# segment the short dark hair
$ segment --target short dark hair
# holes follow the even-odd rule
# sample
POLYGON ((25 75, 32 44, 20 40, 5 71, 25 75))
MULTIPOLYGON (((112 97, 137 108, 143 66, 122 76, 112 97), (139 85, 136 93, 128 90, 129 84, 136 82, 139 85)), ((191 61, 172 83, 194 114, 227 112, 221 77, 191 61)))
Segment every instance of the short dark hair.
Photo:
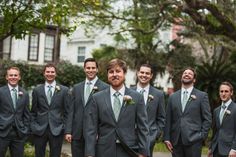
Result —
POLYGON ((96 64, 97 69, 98 68, 98 64, 96 60, 93 58, 87 58, 86 60, 85 58, 84 64, 84 68, 87 62, 95 62, 96 64))
POLYGON ((225 81, 221 83, 219 87, 220 89, 221 85, 225 85, 229 87, 230 87, 230 91, 233 92, 234 88, 233 90, 233 85, 229 82, 225 81))
POLYGON ((146 67, 151 69, 151 73, 153 73, 153 67, 149 64, 142 64, 138 67, 137 71, 138 70, 139 72, 141 67, 146 67))
POLYGON ((7 68, 6 74, 7 76, 8 71, 12 69, 17 70, 19 73, 20 76, 20 72, 21 73, 19 68, 15 66, 12 66, 7 68))
POLYGON ((46 68, 51 67, 53 67, 57 73, 57 69, 55 65, 56 64, 50 63, 49 63, 45 65, 43 69, 43 72, 45 72, 46 68))
POLYGON ((187 67, 183 69, 182 74, 185 72, 183 71, 190 70, 194 73, 194 79, 196 79, 197 75, 197 73, 195 69, 191 67, 187 67))
POLYGON ((121 67, 123 70, 125 74, 127 71, 127 66, 126 62, 120 59, 116 59, 118 58, 114 59, 113 59, 110 61, 109 62, 107 66, 107 72, 111 69, 117 66, 121 67))

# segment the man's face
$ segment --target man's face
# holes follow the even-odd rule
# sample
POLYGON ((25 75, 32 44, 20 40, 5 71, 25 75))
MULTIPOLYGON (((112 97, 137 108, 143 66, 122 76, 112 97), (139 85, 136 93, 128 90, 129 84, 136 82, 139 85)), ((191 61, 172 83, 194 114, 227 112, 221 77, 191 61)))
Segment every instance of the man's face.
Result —
POLYGON ((44 76, 47 82, 50 83, 51 83, 55 80, 56 76, 56 69, 53 67, 46 67, 45 71, 44 72, 44 76))
POLYGON ((183 72, 181 80, 182 84, 187 85, 193 84, 195 82, 194 73, 192 70, 188 69, 187 69, 183 72))
POLYGON ((120 66, 115 66, 115 67, 108 70, 108 81, 112 87, 113 89, 118 90, 123 86, 125 79, 125 74, 123 70, 120 66))
POLYGON ((19 71, 15 69, 10 69, 7 71, 6 80, 9 82, 7 83, 13 87, 17 86, 19 81, 20 81, 21 77, 19 71))
POLYGON ((221 101, 226 102, 230 99, 233 94, 233 92, 231 91, 229 86, 225 85, 221 85, 219 91, 219 93, 221 101))
POLYGON ((92 80, 96 77, 98 70, 96 64, 96 62, 87 62, 84 67, 84 71, 86 75, 86 77, 88 80, 92 80))
POLYGON ((151 72, 151 68, 143 66, 141 67, 140 67, 139 71, 137 73, 138 80, 140 84, 146 85, 149 84, 150 80, 152 79, 153 75, 151 72))

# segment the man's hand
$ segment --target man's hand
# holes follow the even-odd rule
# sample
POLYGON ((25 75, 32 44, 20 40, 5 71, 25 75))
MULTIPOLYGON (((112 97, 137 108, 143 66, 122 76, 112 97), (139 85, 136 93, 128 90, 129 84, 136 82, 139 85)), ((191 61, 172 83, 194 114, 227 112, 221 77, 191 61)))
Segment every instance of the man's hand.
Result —
POLYGON ((164 141, 165 144, 168 150, 172 153, 173 153, 173 147, 170 141, 164 141))
POLYGON ((212 153, 211 149, 209 149, 207 155, 207 157, 213 157, 213 153, 212 153))
POLYGON ((65 137, 64 137, 67 142, 71 143, 72 139, 72 135, 70 134, 65 134, 65 137))
POLYGON ((229 156, 227 157, 236 157, 236 151, 232 149, 231 149, 229 153, 229 156))

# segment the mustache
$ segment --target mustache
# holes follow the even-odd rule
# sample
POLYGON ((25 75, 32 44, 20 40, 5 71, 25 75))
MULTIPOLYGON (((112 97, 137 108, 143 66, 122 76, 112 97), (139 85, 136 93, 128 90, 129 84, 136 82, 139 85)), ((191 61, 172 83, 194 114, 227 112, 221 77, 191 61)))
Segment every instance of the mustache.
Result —
POLYGON ((114 76, 113 75, 112 80, 119 80, 119 77, 118 76, 114 76))

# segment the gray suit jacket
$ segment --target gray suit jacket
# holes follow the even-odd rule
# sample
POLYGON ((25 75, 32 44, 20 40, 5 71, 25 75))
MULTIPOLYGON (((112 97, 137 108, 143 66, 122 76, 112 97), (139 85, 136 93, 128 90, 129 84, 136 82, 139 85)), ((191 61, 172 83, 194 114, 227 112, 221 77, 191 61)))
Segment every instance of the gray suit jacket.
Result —
MULTIPOLYGON (((150 86, 148 95, 154 96, 153 97, 153 99, 149 98, 148 98, 146 106, 147 115, 148 115, 149 134, 150 141, 151 145, 155 144, 156 140, 157 139, 159 138, 162 132, 165 125, 165 106, 164 93, 161 91, 151 86, 150 86)), ((136 86, 131 89, 137 90, 137 88, 136 86)))
POLYGON ((116 152, 116 140, 118 139, 117 134, 127 146, 131 148, 136 148, 139 153, 146 155, 148 155, 149 151, 148 132, 147 114, 145 108, 143 97, 137 92, 133 90, 126 88, 125 91, 125 95, 131 96, 134 103, 132 104, 123 103, 119 116, 118 121, 116 121, 113 111, 111 103, 110 94, 110 88, 106 89, 93 95, 86 107, 84 128, 85 140, 85 156, 91 155, 98 157, 109 157, 114 156, 114 152, 116 152))
MULTIPOLYGON (((77 84, 73 87, 72 92, 72 103, 71 105, 69 114, 65 129, 65 133, 67 133, 72 134, 72 138, 76 140, 81 139, 83 136, 83 124, 84 106, 85 108, 84 99, 84 91, 85 81, 82 82, 77 84)), ((91 98, 91 95, 99 91, 101 91, 109 87, 109 85, 102 81, 98 79, 95 84, 94 86, 98 87, 97 88, 97 90, 92 90, 90 96, 91 98)))
POLYGON ((6 137, 9 132, 11 128, 11 126, 15 126, 17 129, 19 134, 21 135, 25 135, 29 133, 29 124, 30 120, 29 105, 29 96, 28 94, 23 88, 19 87, 18 96, 18 98, 16 102, 16 109, 14 108, 12 99, 10 91, 7 85, 0 88, 0 137, 6 137))
POLYGON ((39 136, 43 135, 48 126, 49 126, 50 129, 53 135, 56 136, 62 133, 63 133, 69 110, 70 104, 70 99, 69 90, 67 87, 60 85, 56 85, 61 89, 55 89, 54 93, 52 97, 51 104, 48 104, 47 98, 45 93, 44 84, 42 84, 34 88, 32 95, 32 103, 31 116, 32 114, 31 128, 32 134, 39 135, 39 136))
POLYGON ((181 134, 182 141, 184 145, 190 145, 196 142, 202 141, 203 140, 207 137, 209 129, 210 129, 212 120, 211 115, 208 97, 207 93, 201 91, 196 89, 197 88, 193 88, 193 90, 187 103, 184 112, 182 112, 181 97, 181 90, 178 91, 173 94, 169 97, 167 108, 166 122, 164 134, 164 141, 171 141, 172 145, 177 145, 180 136, 181 134))
POLYGON ((213 153, 217 147, 218 144, 218 151, 220 155, 228 156, 230 150, 232 149, 236 150, 236 104, 233 102, 228 106, 227 111, 228 109, 227 113, 224 114, 224 117, 222 121, 222 124, 220 124, 219 117, 220 112, 221 108, 220 106, 218 107, 214 110, 213 119, 213 136, 210 148, 212 151, 213 153))

